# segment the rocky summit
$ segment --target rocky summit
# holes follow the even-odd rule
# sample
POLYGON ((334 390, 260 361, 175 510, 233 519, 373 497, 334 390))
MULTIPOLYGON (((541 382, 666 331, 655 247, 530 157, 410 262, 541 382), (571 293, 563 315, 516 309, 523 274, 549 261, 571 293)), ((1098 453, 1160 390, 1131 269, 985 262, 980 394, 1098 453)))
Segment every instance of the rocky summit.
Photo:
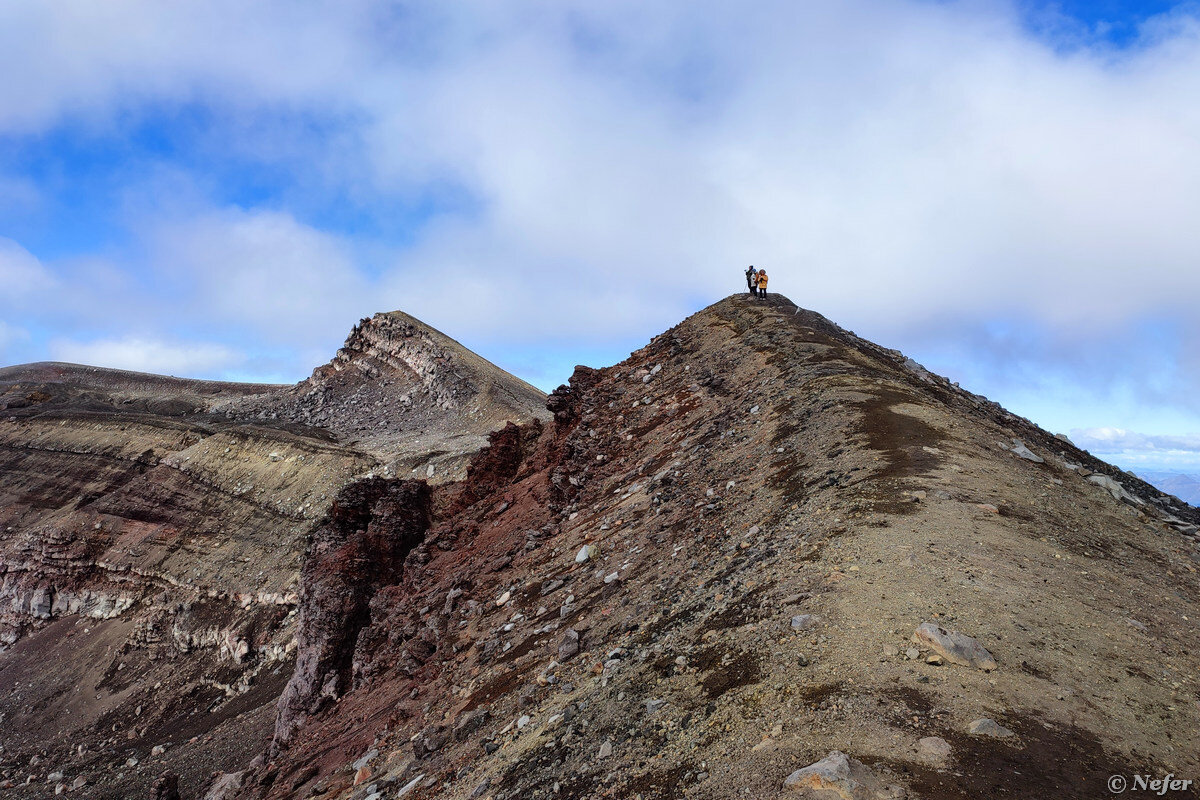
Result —
POLYGON ((958 386, 775 295, 759 301, 739 294, 697 313, 611 368, 582 368, 547 398, 414 319, 397 312, 362 321, 335 359, 295 387, 218 384, 55 364, 0 370, 0 746, 0 777, 6 796, 116 798, 643 798, 1099 798, 1119 775, 1132 787, 1172 775, 1168 797, 1194 797, 1200 766, 1199 511, 958 386))

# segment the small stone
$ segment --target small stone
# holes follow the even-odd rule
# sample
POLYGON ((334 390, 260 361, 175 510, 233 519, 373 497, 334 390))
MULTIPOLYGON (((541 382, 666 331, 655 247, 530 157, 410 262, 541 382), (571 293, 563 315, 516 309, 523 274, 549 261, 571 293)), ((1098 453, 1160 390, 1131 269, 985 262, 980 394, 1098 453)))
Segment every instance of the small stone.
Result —
POLYGON ((1000 725, 990 718, 982 718, 972 722, 968 727, 968 731, 971 735, 982 736, 993 738, 1010 738, 1015 736, 1014 732, 1000 725))
POLYGON ((612 572, 604 577, 603 582, 606 584, 610 584, 619 579, 619 572, 612 572))
POLYGON ((358 770, 366 766, 379 755, 379 751, 377 748, 373 748, 351 764, 352 768, 358 770))
POLYGON ((573 629, 567 629, 559 645, 557 656, 558 662, 565 662, 579 652, 580 646, 579 641, 580 637, 577 631, 573 629))
POLYGON ((518 729, 522 729, 526 727, 531 721, 531 717, 528 715, 522 715, 517 721, 516 725, 518 729))
POLYGON ((893 645, 888 644, 884 646, 882 651, 884 656, 889 658, 899 656, 899 648, 893 645))
POLYGON ((395 796, 398 799, 404 797, 416 789, 425 777, 425 774, 420 774, 411 780, 411 781, 400 788, 395 796))
POLYGON ((648 713, 653 714, 665 707, 666 701, 662 699, 650 699, 646 701, 646 708, 648 713))
POLYGON ((948 763, 951 753, 950 745, 943 739, 939 737, 926 737, 919 740, 917 750, 919 757, 932 764, 941 765, 948 763))
POLYGON ((816 624, 816 617, 811 614, 794 615, 791 619, 791 628, 795 631, 801 631, 806 630, 812 627, 816 624))
POLYGON ((589 560, 594 554, 595 547, 592 545, 584 545, 578 552, 575 558, 575 563, 581 564, 589 560))
POLYGON ((976 505, 980 509, 993 514, 998 514, 999 510, 997 506, 987 503, 981 503, 976 505))
POLYGON ((511 597, 511 592, 506 591, 495 601, 496 607, 502 607, 510 601, 511 597))
POLYGON ((915 660, 919 658, 920 654, 919 649, 910 647, 905 652, 906 657, 910 660, 915 660))
POLYGON ((756 525, 750 527, 748 534, 750 536, 756 536, 760 531, 760 526, 756 525))
POLYGON ((159 756, 164 754, 167 746, 159 744, 161 745, 156 745, 152 748, 151 753, 152 756, 159 756))
POLYGON ((613 752, 613 746, 611 741, 605 741, 599 749, 597 756, 600 759, 604 759, 610 757, 613 752))
POLYGON ((356 771, 353 782, 353 785, 357 786, 370 779, 372 773, 369 767, 363 766, 356 771))

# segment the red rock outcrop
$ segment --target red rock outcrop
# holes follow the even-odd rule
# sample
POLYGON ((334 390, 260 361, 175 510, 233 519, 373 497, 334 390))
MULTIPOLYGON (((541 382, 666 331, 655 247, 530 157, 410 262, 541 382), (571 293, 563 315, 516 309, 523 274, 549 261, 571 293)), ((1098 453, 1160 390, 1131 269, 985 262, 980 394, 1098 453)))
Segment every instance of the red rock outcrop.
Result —
POLYGON ((302 571, 295 670, 280 700, 272 747, 283 748, 309 715, 318 713, 351 688, 353 659, 358 632, 370 621, 370 602, 380 586, 397 583, 402 576, 404 559, 415 546, 423 542, 430 523, 430 489, 424 482, 391 480, 376 477, 354 482, 339 492, 325 521, 314 531, 302 571))

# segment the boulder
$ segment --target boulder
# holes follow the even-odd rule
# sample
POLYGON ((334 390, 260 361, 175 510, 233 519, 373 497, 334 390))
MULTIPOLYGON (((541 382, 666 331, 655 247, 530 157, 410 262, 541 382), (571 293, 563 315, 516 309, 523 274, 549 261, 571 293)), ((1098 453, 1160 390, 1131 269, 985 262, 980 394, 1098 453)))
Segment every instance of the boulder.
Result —
POLYGON ((178 784, 178 774, 171 772, 166 772, 159 777, 152 786, 154 800, 180 800, 178 784))
POLYGON ((917 744, 917 753, 921 760, 936 766, 944 766, 949 762, 951 754, 951 747, 943 738, 930 736, 920 739, 917 744))
POLYGON ((242 787, 244 773, 239 771, 234 773, 222 773, 217 776, 204 796, 204 800, 227 800, 234 797, 242 787))
POLYGON ((822 760, 794 772, 785 779, 784 787, 799 796, 820 800, 900 800, 906 796, 904 789, 894 785, 886 785, 863 763, 839 751, 832 751, 822 760))
POLYGON ((982 718, 972 722, 968 727, 968 731, 971 735, 988 737, 993 738, 1011 738, 1015 736, 1014 732, 1000 725, 990 718, 982 718))
POLYGON ((1021 458, 1037 463, 1044 463, 1044 459, 1031 451, 1020 439, 1014 438, 1011 452, 1021 458))
POLYGON ((951 663, 972 667, 988 671, 996 669, 998 665, 992 654, 975 639, 959 632, 949 631, 931 622, 925 622, 918 627, 912 637, 914 642, 924 645, 940 655, 951 663))

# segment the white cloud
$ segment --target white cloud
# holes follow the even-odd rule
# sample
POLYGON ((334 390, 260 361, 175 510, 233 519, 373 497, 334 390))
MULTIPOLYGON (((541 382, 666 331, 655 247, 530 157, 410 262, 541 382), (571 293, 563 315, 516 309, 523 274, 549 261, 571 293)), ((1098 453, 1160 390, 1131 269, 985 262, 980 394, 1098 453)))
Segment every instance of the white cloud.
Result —
POLYGON ((1103 427, 1097 428, 1072 430, 1070 435, 1073 442, 1098 457, 1139 472, 1160 470, 1190 472, 1200 471, 1200 433, 1177 435, 1146 434, 1119 428, 1103 427))
POLYGON ((145 229, 153 272, 170 281, 193 322, 225 329, 231 325, 252 333, 259 341, 274 345, 282 343, 301 348, 335 335, 341 338, 358 318, 373 311, 367 282, 358 271, 347 243, 299 222, 285 212, 247 212, 231 209, 189 218, 151 224, 145 229))
POLYGON ((149 338, 127 337, 123 338, 84 342, 65 340, 53 340, 48 347, 54 360, 143 372, 194 377, 219 374, 242 362, 243 356, 230 348, 216 344, 167 342, 149 338))
POLYGON ((0 320, 0 356, 7 358, 7 354, 14 345, 28 341, 30 337, 28 331, 0 320))
POLYGON ((1142 451, 1176 452, 1200 455, 1200 433, 1187 435, 1151 435, 1118 428, 1103 427, 1070 431, 1072 439, 1079 447, 1102 452, 1142 451))
POLYGON ((17 243, 9 239, 0 237, 0 288, 0 306, 6 306, 16 302, 25 300, 31 296, 51 289, 56 283, 54 276, 46 269, 38 259, 17 243))
POLYGON ((40 131, 67 117, 114 125, 144 107, 197 101, 223 110, 245 157, 285 159, 330 191, 364 205, 446 191, 464 195, 463 208, 417 221, 412 242, 322 232, 323 221, 279 208, 140 215, 154 270, 171 286, 172 298, 145 296, 138 307, 203 328, 246 330, 275 346, 334 347, 354 319, 376 310, 403 307, 454 335, 524 346, 653 334, 703 302, 737 290, 746 263, 769 266, 774 289, 886 344, 928 347, 939 338, 971 342, 962 358, 1019 379, 1023 370, 1071 374, 1073 364, 1099 365, 1111 382, 1151 351, 1161 379, 1147 400, 1197 407, 1200 341, 1192 300, 1200 294, 1200 199, 1193 188, 1200 183, 1200 28, 1185 12, 1154 21, 1136 46, 1055 48, 1022 28, 1014 3, 856 0, 833 4, 703 2, 413 3, 398 9, 375 3, 79 2, 64 4, 8 3, 0 15, 0 66, 13 78, 0 87, 0 130, 40 131), (250 124, 276 111, 336 121, 336 135, 310 140, 300 136, 272 155, 280 132, 250 124), (988 333, 995 320, 1036 332, 1016 361, 1011 340, 988 333), (1141 326, 1146 319, 1176 326, 1169 347, 1141 326), (363 270, 366 249, 381 270, 363 270))

